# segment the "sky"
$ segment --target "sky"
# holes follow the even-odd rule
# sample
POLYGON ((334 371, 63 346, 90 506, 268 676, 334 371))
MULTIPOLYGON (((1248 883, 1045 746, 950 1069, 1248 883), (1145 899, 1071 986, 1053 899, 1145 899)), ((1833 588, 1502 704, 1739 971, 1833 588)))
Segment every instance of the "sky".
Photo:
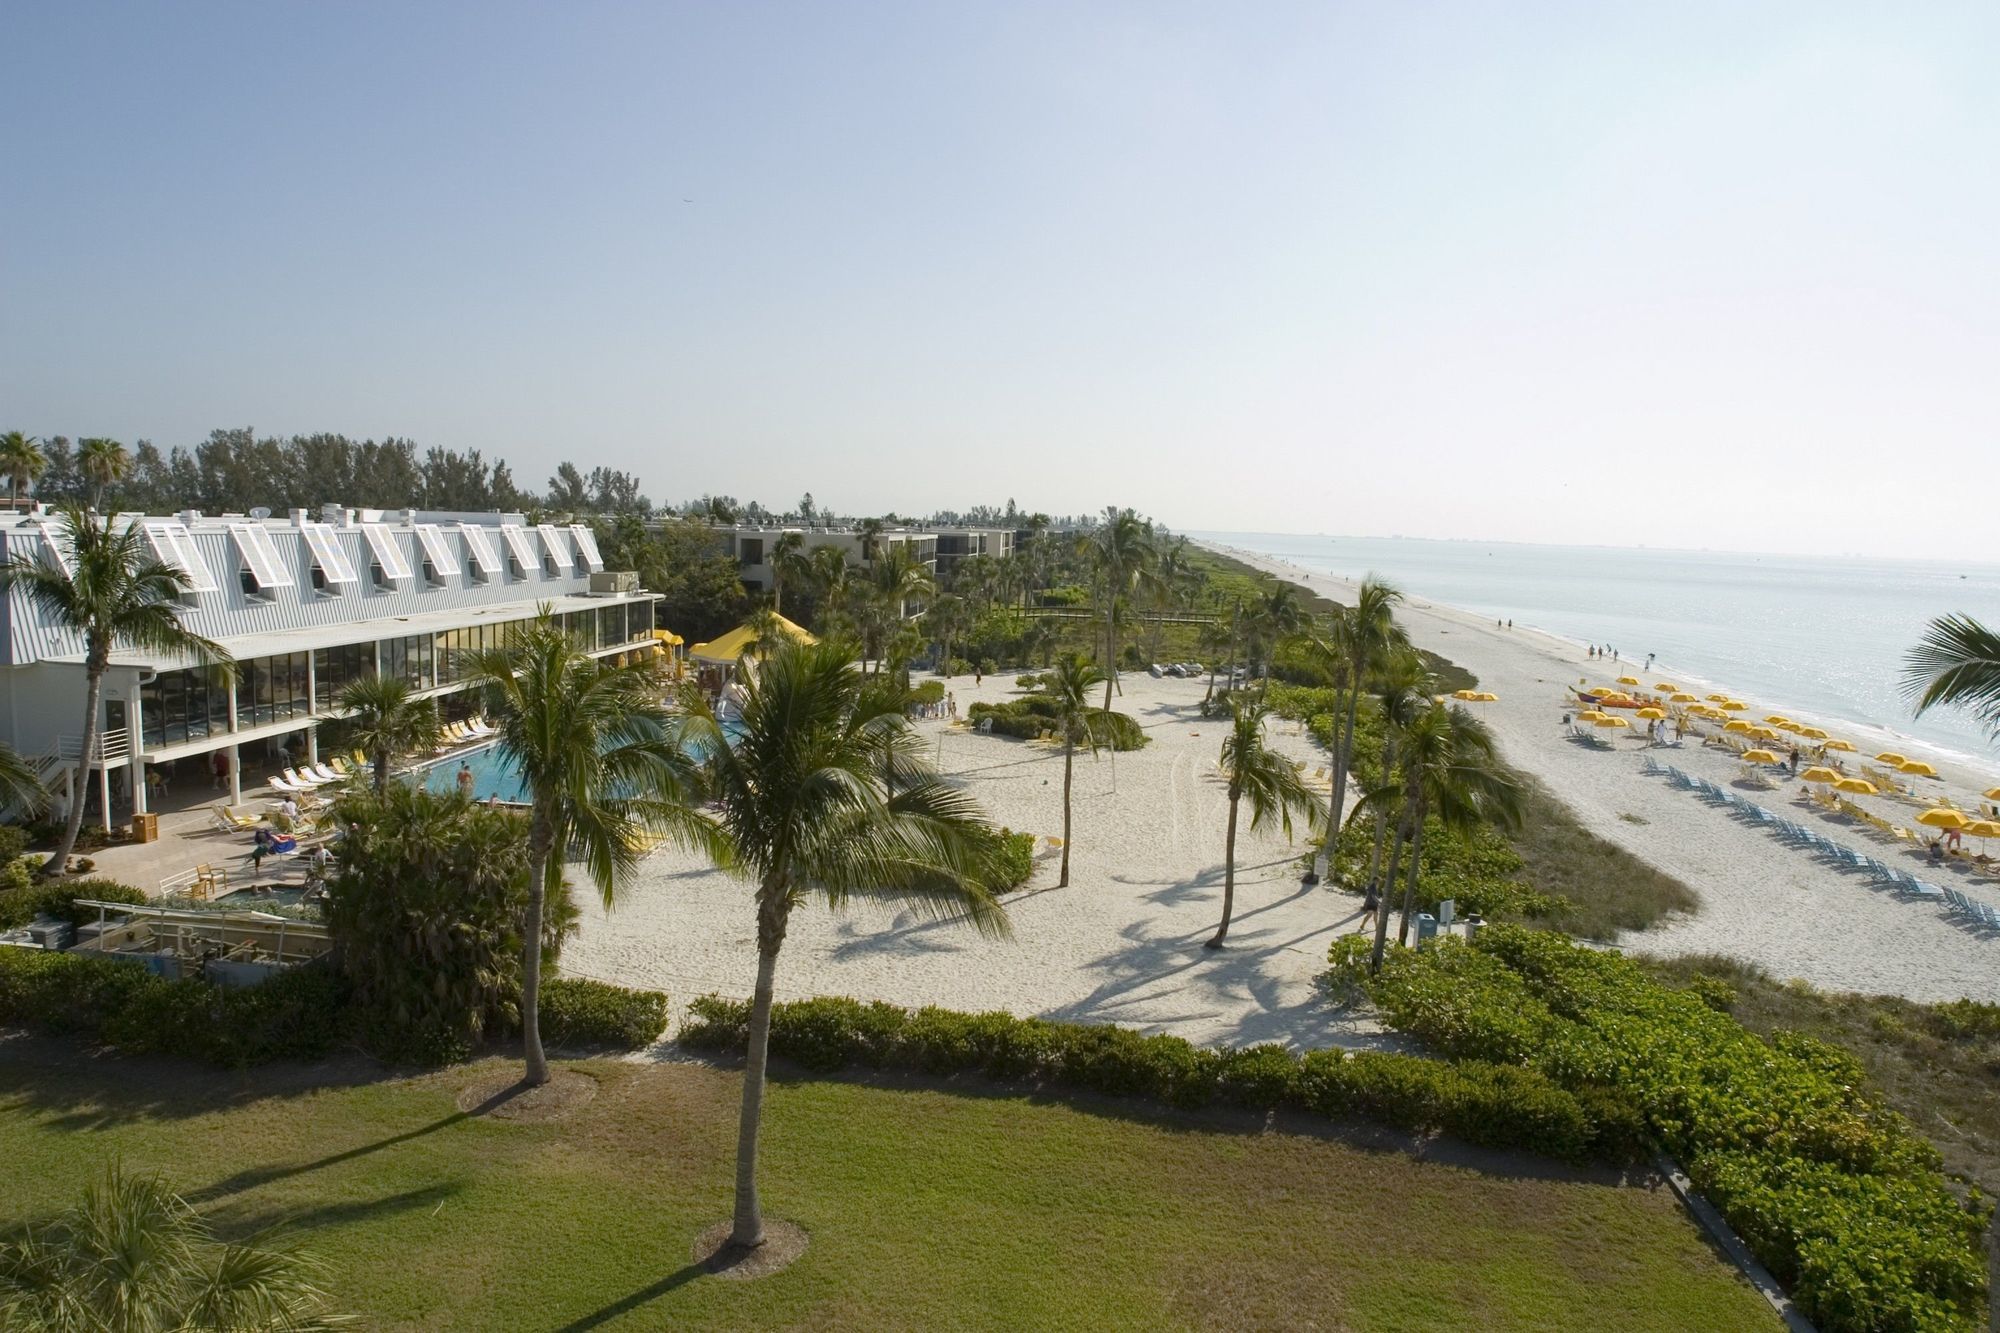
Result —
POLYGON ((1954 558, 1990 555, 2000 383, 2000 7, 1987 3, 1089 4, 189 4, 6 5, 0 23, 13 91, 0 133, 0 429, 192 445, 218 427, 391 436, 501 456, 536 485, 563 460, 635 471, 656 501, 723 493, 785 509, 806 491, 839 512, 920 512, 1007 500, 1058 514, 1128 504, 1179 529, 1323 532, 1954 558))

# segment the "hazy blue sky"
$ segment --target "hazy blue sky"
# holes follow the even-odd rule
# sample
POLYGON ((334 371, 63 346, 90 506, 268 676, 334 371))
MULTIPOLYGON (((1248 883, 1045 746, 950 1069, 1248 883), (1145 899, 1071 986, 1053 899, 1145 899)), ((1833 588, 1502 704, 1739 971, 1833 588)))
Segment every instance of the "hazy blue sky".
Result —
POLYGON ((1127 502, 1178 527, 1409 534, 1944 556, 1989 554, 2000 497, 2000 4, 1166 4, 1122 5, 9 4, 0 18, 11 95, 0 123, 0 428, 193 444, 215 426, 408 437, 503 455, 537 483, 563 458, 636 470, 656 499, 720 491, 785 506, 806 489, 840 508, 919 510, 1008 497, 1055 512, 1127 502))

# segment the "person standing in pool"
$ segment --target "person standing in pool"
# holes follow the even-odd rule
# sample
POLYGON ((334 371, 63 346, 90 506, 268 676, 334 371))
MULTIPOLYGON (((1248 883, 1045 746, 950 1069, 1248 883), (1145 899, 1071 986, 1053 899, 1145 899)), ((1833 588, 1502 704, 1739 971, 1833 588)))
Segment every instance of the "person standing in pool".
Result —
POLYGON ((471 796, 475 782, 474 774, 465 761, 461 760, 456 776, 457 789, 461 795, 471 796))

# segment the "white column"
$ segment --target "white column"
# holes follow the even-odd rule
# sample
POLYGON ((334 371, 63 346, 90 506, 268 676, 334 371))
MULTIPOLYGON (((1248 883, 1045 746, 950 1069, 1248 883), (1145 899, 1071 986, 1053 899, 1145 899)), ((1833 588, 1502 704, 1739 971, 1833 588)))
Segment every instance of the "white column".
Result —
POLYGON ((135 814, 144 813, 148 810, 146 780, 147 769, 140 752, 143 733, 143 719, 140 690, 135 684, 129 706, 129 725, 127 734, 128 764, 134 777, 133 809, 135 814))
POLYGON ((231 745, 228 751, 230 759, 230 791, 232 807, 242 805, 241 762, 240 745, 231 745))
POLYGON ((105 833, 109 834, 112 830, 110 785, 108 764, 100 761, 98 769, 100 792, 102 826, 105 833))
POLYGON ((306 759, 308 766, 317 764, 319 756, 317 745, 317 725, 306 728, 306 759))

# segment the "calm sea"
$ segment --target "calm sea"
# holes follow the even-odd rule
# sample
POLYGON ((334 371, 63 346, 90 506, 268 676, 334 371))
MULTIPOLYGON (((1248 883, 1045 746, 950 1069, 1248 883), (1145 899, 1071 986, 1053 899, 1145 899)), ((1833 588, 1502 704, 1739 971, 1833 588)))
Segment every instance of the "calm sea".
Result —
POLYGON ((1914 720, 1900 687, 1903 658, 1933 617, 1958 611, 2000 628, 2000 565, 1985 565, 1389 538, 1320 537, 1259 533, 1190 533, 1195 537, 1293 561, 1307 568, 1351 579, 1375 571, 1411 594, 1585 643, 1610 644, 1629 663, 1657 653, 1659 667, 1722 685, 1756 704, 1832 720, 1874 724, 1989 763, 2000 753, 1964 715, 1940 710, 1914 720))

